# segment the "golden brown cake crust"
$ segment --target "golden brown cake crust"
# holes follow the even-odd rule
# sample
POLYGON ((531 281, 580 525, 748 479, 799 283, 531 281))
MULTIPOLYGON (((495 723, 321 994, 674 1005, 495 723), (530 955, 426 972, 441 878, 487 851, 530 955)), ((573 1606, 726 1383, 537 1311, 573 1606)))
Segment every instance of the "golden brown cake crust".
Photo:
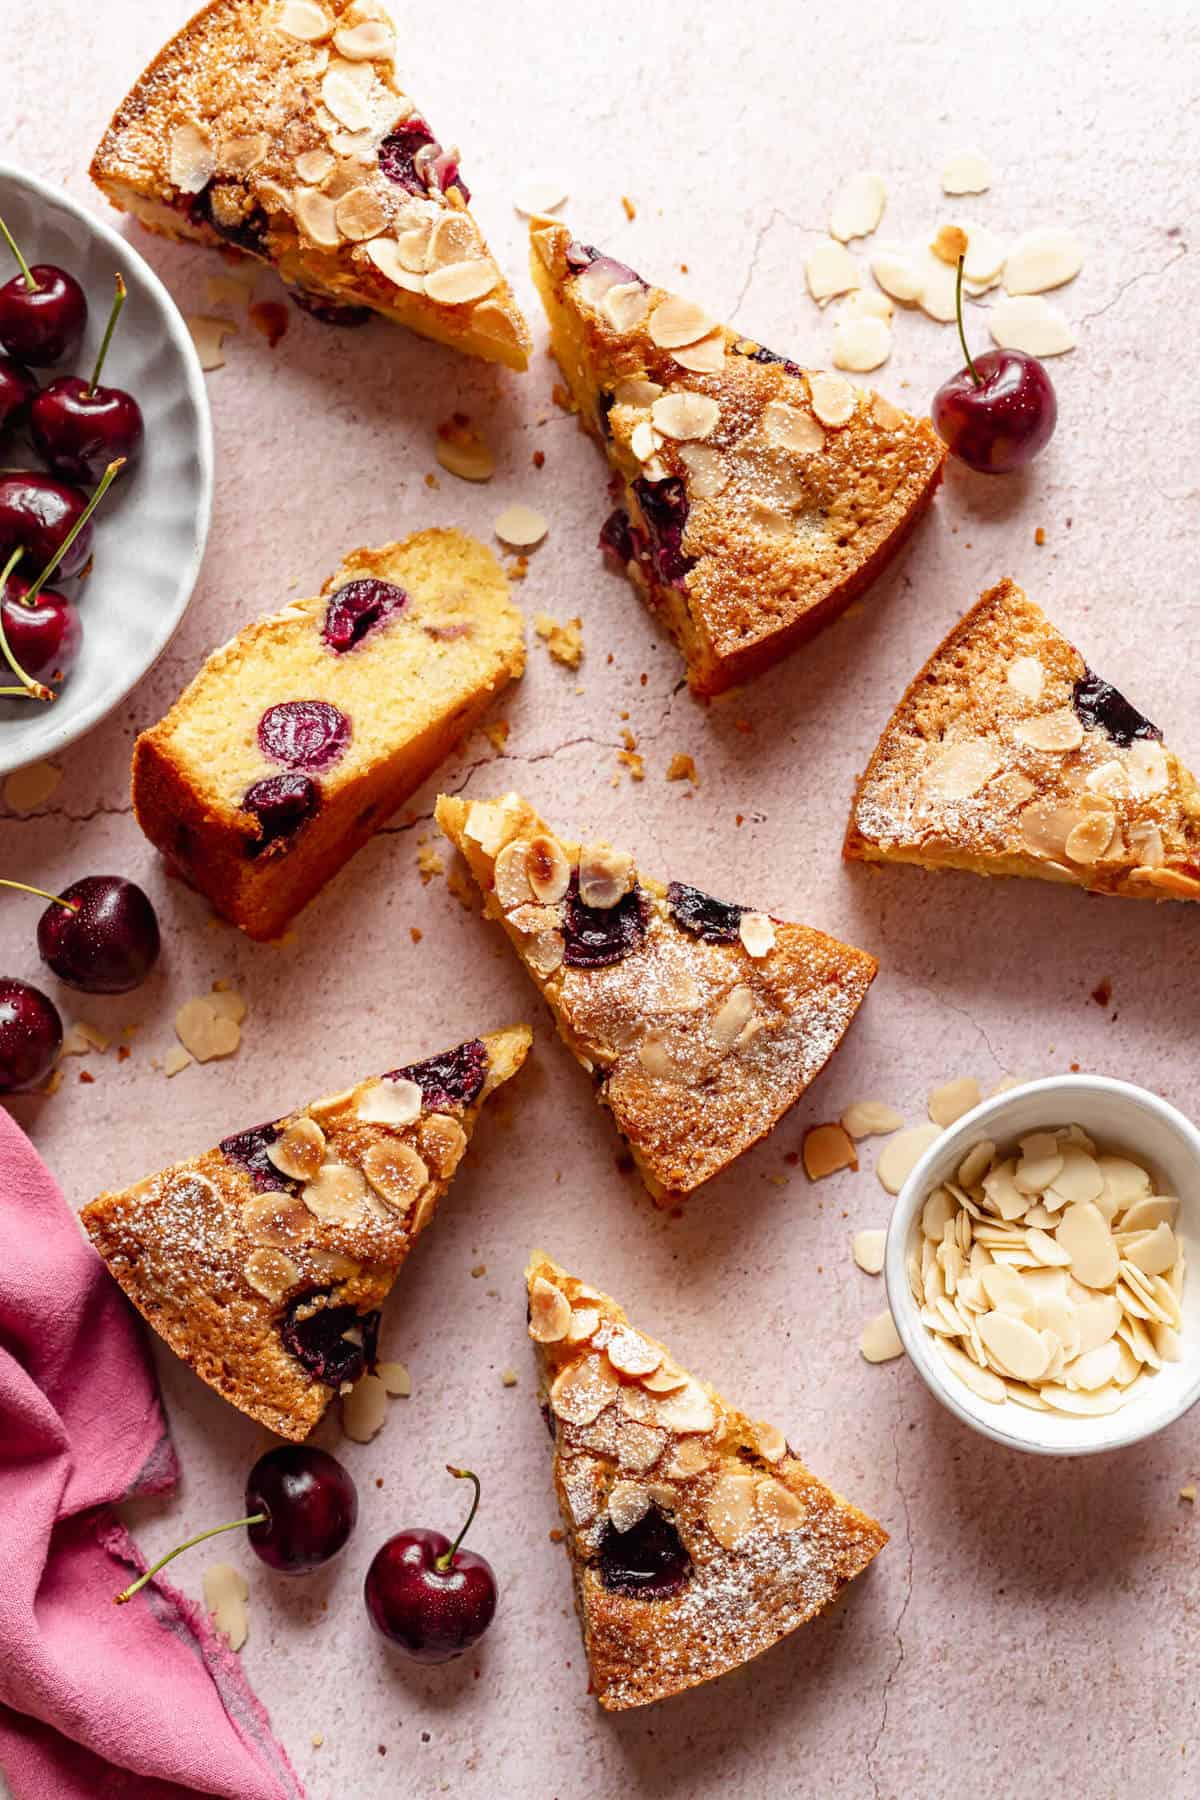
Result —
POLYGON ((601 442, 622 485, 621 505, 633 530, 633 555, 614 551, 648 604, 671 630, 687 662, 692 689, 710 695, 755 675, 820 629, 874 579, 920 518, 940 480, 945 450, 930 426, 838 376, 804 371, 600 254, 574 243, 566 227, 543 218, 531 226, 531 269, 550 320, 552 345, 586 428, 601 442), (667 545, 642 501, 674 490, 686 496, 679 542, 667 545))
POLYGON ((107 196, 153 231, 235 249, 273 264, 292 288, 335 306, 367 307, 460 350, 519 369, 526 368, 531 342, 527 326, 467 207, 453 151, 443 152, 396 76, 394 26, 378 0, 212 0, 162 49, 118 108, 94 156, 90 174, 107 196))
POLYGON ((82 1224, 122 1289, 178 1356, 231 1403, 283 1436, 301 1440, 319 1420, 337 1387, 285 1347, 285 1328, 301 1330, 311 1317, 337 1307, 338 1330, 368 1331, 416 1237, 429 1222, 459 1163, 486 1098, 521 1068, 532 1038, 522 1025, 468 1042, 434 1062, 454 1057, 478 1089, 466 1102, 451 1095, 438 1068, 422 1063, 324 1098, 118 1192, 103 1194, 82 1211, 82 1224))
POLYGON ((526 1273, 531 1335, 538 1355, 541 1400, 554 1435, 554 1477, 594 1691, 603 1708, 617 1710, 648 1704, 715 1678, 761 1654, 830 1603, 888 1542, 884 1527, 813 1477, 776 1426, 752 1421, 676 1363, 665 1346, 632 1327, 620 1305, 535 1252, 526 1273), (647 1535, 681 1553, 670 1565, 677 1577, 652 1597, 615 1573, 623 1555, 647 1535))
POLYGON ((858 784, 843 852, 849 859, 910 862, 932 869, 961 868, 981 874, 1038 877, 1078 885, 1096 892, 1159 900, 1200 898, 1200 789, 1191 773, 1163 743, 1157 729, 1089 668, 1079 653, 1014 582, 1006 579, 985 593, 938 647, 906 691, 858 784))
POLYGON ((470 732, 493 699, 524 667, 523 625, 501 569, 487 547, 455 531, 431 530, 376 550, 353 550, 315 598, 296 601, 248 626, 211 655, 165 718, 138 737, 133 758, 133 801, 144 833, 224 915, 256 939, 272 938, 470 732), (314 773, 320 805, 297 832, 262 846, 263 826, 241 801, 254 784, 286 772, 265 754, 258 740, 258 724, 269 706, 312 699, 334 705, 349 721, 350 739, 335 763, 314 773), (401 609, 339 655, 322 638, 330 597, 359 578, 384 580, 408 596, 401 609))
POLYGON ((658 1204, 667 1205, 709 1180, 768 1133, 811 1083, 840 1043, 878 970, 874 957, 809 928, 736 907, 722 907, 706 936, 678 922, 710 899, 694 889, 667 888, 636 870, 631 856, 603 844, 581 845, 558 837, 518 794, 491 803, 439 797, 436 822, 470 863, 490 916, 499 922, 550 1005, 561 1036, 595 1081, 658 1204), (608 914, 639 917, 622 955, 601 966, 573 966, 563 927, 574 915, 603 930, 605 906, 577 907, 580 900, 600 891, 609 870, 608 914))

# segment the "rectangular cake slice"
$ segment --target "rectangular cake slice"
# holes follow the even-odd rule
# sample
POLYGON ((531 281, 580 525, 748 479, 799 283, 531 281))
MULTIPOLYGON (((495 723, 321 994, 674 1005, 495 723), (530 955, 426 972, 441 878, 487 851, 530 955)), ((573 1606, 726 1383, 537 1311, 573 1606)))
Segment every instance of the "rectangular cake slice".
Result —
POLYGON ((529 1028, 518 1026, 465 1042, 448 1051, 315 1101, 291 1114, 223 1138, 219 1145, 119 1192, 104 1193, 81 1212, 82 1225, 125 1293, 175 1353, 230 1403, 286 1438, 304 1439, 336 1393, 373 1362, 379 1311, 417 1236, 428 1224, 462 1157, 486 1099, 521 1068, 532 1040, 529 1028))
POLYGON ((437 802, 437 823, 465 857, 484 896, 487 915, 499 922, 550 1006, 561 1036, 592 1078, 597 1096, 613 1113, 652 1195, 665 1207, 711 1179, 769 1132, 812 1082, 841 1042, 877 971, 875 958, 815 930, 720 900, 684 883, 663 884, 639 872, 631 855, 601 842, 582 844, 558 837, 519 794, 489 802, 470 802, 443 795, 437 802))
POLYGON ((271 939, 440 763, 477 722, 489 704, 524 668, 523 625, 497 560, 485 546, 454 530, 427 530, 399 543, 351 552, 317 597, 294 602, 248 626, 211 655, 163 720, 138 736, 133 759, 133 803, 138 822, 153 843, 219 911, 254 938, 271 939))

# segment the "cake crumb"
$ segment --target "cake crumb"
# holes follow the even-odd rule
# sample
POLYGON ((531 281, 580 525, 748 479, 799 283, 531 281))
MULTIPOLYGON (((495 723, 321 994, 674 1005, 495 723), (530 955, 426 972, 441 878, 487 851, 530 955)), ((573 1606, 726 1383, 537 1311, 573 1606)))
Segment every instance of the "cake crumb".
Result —
POLYGON ((442 467, 458 478, 472 482, 483 482, 491 479, 495 469, 495 462, 491 449, 465 413, 455 412, 450 418, 437 426, 436 457, 442 467))
POLYGON ((476 891, 464 869, 456 865, 450 869, 446 876, 448 892, 457 899, 464 909, 469 912, 474 911, 476 891))
POLYGON ((535 614, 534 625, 538 637, 544 641, 552 659, 571 669, 578 669, 583 656, 582 622, 580 617, 573 618, 564 625, 548 614, 535 614))
POLYGON ((1191 1503, 1195 1502, 1197 1494, 1197 1487, 1193 1484, 1189 1484, 1179 1488, 1179 1498, 1184 1501, 1191 1503))
POLYGON ((409 930, 410 938, 413 944, 417 944, 421 942, 424 935, 420 927, 410 926, 409 930))
POLYGON ((637 749, 637 739, 634 733, 627 727, 622 730, 621 735, 625 749, 629 751, 633 751, 637 749))
POLYGON ((511 731, 511 726, 507 720, 500 719, 483 726, 484 735, 498 753, 503 751, 511 731))
POLYGON ((473 1278, 480 1278, 487 1273, 487 1265, 481 1262, 472 1266, 470 1273, 473 1278))
POLYGON ((51 1072, 40 1090, 44 1095, 50 1096, 57 1092, 62 1083, 63 1075, 61 1068, 56 1066, 51 1072))
POLYGON ((174 1045, 167 1052, 162 1066, 164 1074, 169 1078, 177 1074, 190 1065, 193 1060, 189 1052, 180 1045, 174 1045))
POLYGON ((576 411, 575 404, 569 391, 564 384, 557 382, 552 386, 552 399, 555 405, 565 412, 572 412, 576 411))
POLYGON ((560 1528, 556 1527, 550 1529, 548 1535, 551 1542, 557 1544, 561 1544, 565 1539, 565 1532, 560 1528))
POLYGON ((1036 545, 1041 546, 1045 544, 1046 536, 1044 528, 1039 527, 1035 529, 1034 539, 1036 545))
POLYGON ((83 1020, 77 1020, 66 1031, 59 1054, 60 1058, 70 1055, 85 1055, 94 1050, 101 1054, 105 1053, 109 1047, 110 1040, 98 1028, 83 1020))
POLYGON ((515 1387, 518 1383, 518 1376, 515 1370, 511 1368, 505 1368, 501 1374, 502 1385, 507 1388, 515 1387))
POLYGON ((637 215, 637 210, 636 205, 632 198, 627 195, 621 195, 621 204, 626 217, 630 222, 634 221, 637 215))
POLYGON ((699 785, 699 777, 694 760, 689 754, 675 753, 672 757, 666 771, 666 780, 671 781, 687 780, 694 785, 699 785))
POLYGON ((123 1044, 118 1047, 117 1055, 119 1061, 123 1062, 129 1060, 132 1055, 132 1051, 129 1045, 123 1044))
POLYGON ((537 449, 532 453, 531 460, 534 467, 540 469, 544 467, 546 459, 544 451, 537 449))
POLYGON ((424 483, 427 488, 434 491, 440 491, 440 482, 437 476, 432 472, 428 472, 424 477, 424 483))
MULTIPOLYGON (((617 752, 617 762, 629 769, 631 780, 639 782, 645 780, 645 769, 643 757, 638 752, 627 750, 617 752)), ((614 786, 619 782, 619 773, 614 779, 614 786)))
POLYGON ((311 1741, 314 1748, 321 1748, 324 1742, 324 1734, 320 1732, 314 1732, 311 1737, 311 1741))
POLYGON ((86 1069, 79 1071, 79 1081, 84 1084, 94 1084, 96 1077, 89 1071, 86 1069))
POLYGON ((436 876, 445 872, 445 865, 438 850, 423 839, 418 842, 417 863, 422 885, 427 885, 436 876))

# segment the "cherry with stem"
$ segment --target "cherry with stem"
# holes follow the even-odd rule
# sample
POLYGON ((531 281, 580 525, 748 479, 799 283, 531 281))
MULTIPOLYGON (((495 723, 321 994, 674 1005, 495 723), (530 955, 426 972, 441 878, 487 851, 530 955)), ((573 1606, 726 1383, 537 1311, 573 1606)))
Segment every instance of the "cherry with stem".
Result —
POLYGON ((1057 400, 1053 384, 1039 360, 1019 350, 1000 348, 972 357, 966 340, 962 298, 965 255, 960 255, 957 262, 956 317, 965 366, 940 386, 930 407, 933 425, 954 456, 976 471, 991 474, 1011 472, 1033 460, 1053 435, 1057 418, 1057 400))
POLYGON ((397 1533, 380 1547, 367 1572, 363 1597, 371 1621, 379 1633, 418 1662, 439 1663, 453 1659, 478 1642, 490 1625, 497 1609, 498 1587, 492 1567, 483 1557, 460 1547, 476 1515, 480 1498, 480 1481, 472 1471, 446 1464, 450 1475, 473 1483, 474 1493, 468 1517, 453 1542, 436 1530, 413 1527, 397 1533))
POLYGON ((100 386, 100 376, 128 293, 121 274, 117 274, 114 300, 89 382, 78 376, 60 377, 34 396, 30 409, 30 428, 35 447, 58 476, 78 482, 94 481, 105 464, 120 456, 129 465, 139 456, 144 436, 143 414, 134 397, 121 388, 100 386))
POLYGON ((59 363, 75 352, 82 338, 87 318, 87 299, 80 285, 69 273, 53 264, 28 265, 8 226, 0 218, 0 234, 18 263, 19 274, 0 287, 0 343, 9 355, 30 366, 47 366, 59 363))

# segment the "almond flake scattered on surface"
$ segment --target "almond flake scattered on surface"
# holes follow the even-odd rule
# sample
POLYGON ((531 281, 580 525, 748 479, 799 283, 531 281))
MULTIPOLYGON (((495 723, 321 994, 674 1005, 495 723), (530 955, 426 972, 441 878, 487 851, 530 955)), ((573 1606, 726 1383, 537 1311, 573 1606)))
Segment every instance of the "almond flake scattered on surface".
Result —
POLYGON ((899 1193, 921 1157, 941 1134, 941 1127, 931 1123, 918 1125, 898 1132, 881 1150, 876 1167, 877 1177, 886 1191, 894 1195, 899 1193))
POLYGON ((893 299, 907 305, 919 305, 924 286, 924 274, 918 258, 909 250, 899 245, 881 245, 873 252, 870 263, 871 272, 879 287, 893 299))
POLYGON ((382 1379, 376 1373, 363 1375, 342 1398, 342 1424, 345 1434, 355 1442, 368 1443, 376 1436, 386 1420, 388 1409, 388 1392, 382 1379))
POLYGON ((830 241, 818 245, 810 252, 805 265, 807 282, 811 296, 819 304, 861 286, 861 273, 854 259, 841 243, 830 241))
POLYGON ((412 1392, 412 1383, 410 1374, 406 1366, 401 1363, 393 1361, 380 1361, 376 1366, 375 1372, 389 1396, 408 1398, 412 1392))
POLYGON ((831 237, 842 243, 869 235, 877 229, 886 203, 886 185, 881 175, 868 171, 851 176, 842 185, 832 203, 829 226, 831 237))
POLYGON ((254 276, 237 276, 229 274, 219 274, 206 277, 205 296, 207 304, 214 307, 223 305, 246 306, 253 290, 254 276))
POLYGON ((1195 1503, 1197 1496, 1197 1488, 1192 1483, 1179 1488, 1179 1498, 1190 1503, 1195 1503))
POLYGON ((1012 296, 1032 295, 1060 286, 1074 278, 1082 265, 1082 246, 1074 233, 1061 228, 1038 228, 1022 235, 1012 244, 1004 267, 1003 282, 1006 293, 1012 296))
POLYGON ((847 295, 840 310, 843 319, 865 316, 880 319, 887 323, 891 321, 895 310, 891 299, 884 293, 869 289, 858 289, 847 295))
POLYGON ((427 885, 435 877, 445 872, 445 865, 437 848, 422 841, 418 843, 417 856, 417 865, 422 885, 427 885))
POLYGON ((897 1332, 891 1312, 886 1310, 875 1316, 864 1328, 859 1339, 859 1347, 862 1355, 868 1362, 878 1363, 904 1355, 904 1348, 897 1332))
POLYGON ((963 1077, 946 1083, 931 1092, 928 1099, 928 1112, 933 1123, 942 1128, 948 1127, 967 1112, 981 1103, 982 1095, 979 1083, 972 1078, 963 1077))
POLYGON ((687 781, 694 785, 699 785, 700 778, 693 758, 685 753, 674 753, 671 758, 665 773, 665 778, 669 781, 687 781))
POLYGON ((507 1368, 502 1371, 501 1376, 502 1385, 507 1388, 515 1387, 518 1383, 518 1376, 515 1370, 511 1368, 507 1368))
POLYGON ((884 1103, 873 1101, 857 1101, 847 1106, 841 1117, 841 1123, 852 1138, 859 1139, 870 1136, 891 1134, 901 1129, 904 1123, 903 1115, 884 1103))
POLYGON ((240 992, 217 980, 208 998, 211 1005, 220 1016, 227 1018, 240 1025, 245 1019, 247 1012, 247 1002, 240 992))
POLYGON ((813 1181, 825 1178, 845 1168, 858 1169, 858 1158, 852 1141, 841 1125, 830 1123, 810 1127, 804 1134, 802 1145, 803 1166, 809 1179, 813 1181))
POLYGON ((62 768, 46 761, 37 761, 10 773, 5 781, 3 795, 5 804, 13 813, 28 814, 42 806, 56 790, 62 778, 62 768))
POLYGON ((545 642, 551 658, 569 669, 578 669, 584 653, 581 617, 577 617, 563 624, 548 614, 537 614, 534 618, 535 633, 545 642))
POLYGON ((943 166, 941 180, 943 192, 948 195, 977 194, 987 191, 991 184, 991 169, 987 157, 976 149, 964 149, 950 155, 943 166))
POLYGON ((542 542, 548 532, 548 523, 544 516, 531 507, 518 503, 507 508, 494 520, 494 532, 503 542, 518 548, 530 548, 542 542))
POLYGON ((236 1653, 244 1646, 248 1633, 247 1601, 250 1588, 246 1579, 232 1564, 219 1562, 209 1566, 204 1572, 202 1584, 205 1605, 211 1616, 215 1630, 226 1639, 229 1649, 236 1653))
POLYGON ((225 365, 223 346, 226 336, 237 334, 238 328, 234 321, 210 315, 190 315, 186 321, 202 370, 206 372, 211 372, 225 365))
POLYGON ((883 1268, 887 1233, 881 1229, 864 1229, 855 1234, 852 1245, 854 1261, 861 1270, 872 1275, 878 1275, 883 1268))
POLYGON ((957 276, 956 269, 934 254, 927 246, 914 256, 921 278, 921 291, 918 302, 921 310, 929 317, 940 323, 950 323, 956 320, 956 298, 957 276))
POLYGON ((162 1067, 165 1075, 169 1078, 173 1077, 192 1064, 193 1059, 189 1052, 180 1045, 174 1045, 167 1052, 164 1058, 162 1067))
POLYGON ((436 457, 441 466, 458 478, 473 482, 483 482, 491 479, 495 470, 494 458, 490 447, 464 414, 457 413, 437 427, 436 457))
POLYGON ((889 357, 892 346, 892 335, 888 324, 881 318, 867 315, 842 319, 835 324, 833 336, 833 361, 835 367, 852 372, 869 372, 881 366, 889 357))
POLYGON ((514 207, 517 212, 528 217, 553 213, 564 204, 568 196, 562 183, 549 178, 528 177, 514 194, 514 207))
POLYGON ((66 1029, 59 1054, 60 1058, 73 1055, 85 1055, 93 1051, 103 1054, 109 1047, 110 1039, 95 1026, 84 1020, 76 1020, 66 1029))
POLYGON ((1003 348, 1013 348, 1038 357, 1062 354, 1074 349, 1076 342, 1074 331, 1061 310, 1037 295, 1006 296, 998 300, 989 313, 989 329, 994 342, 1003 348))
POLYGON ((215 1003, 217 996, 209 994, 184 1003, 175 1014, 175 1029, 181 1043, 198 1063, 231 1055, 239 1048, 241 1032, 238 1022, 219 1011, 215 1003))

